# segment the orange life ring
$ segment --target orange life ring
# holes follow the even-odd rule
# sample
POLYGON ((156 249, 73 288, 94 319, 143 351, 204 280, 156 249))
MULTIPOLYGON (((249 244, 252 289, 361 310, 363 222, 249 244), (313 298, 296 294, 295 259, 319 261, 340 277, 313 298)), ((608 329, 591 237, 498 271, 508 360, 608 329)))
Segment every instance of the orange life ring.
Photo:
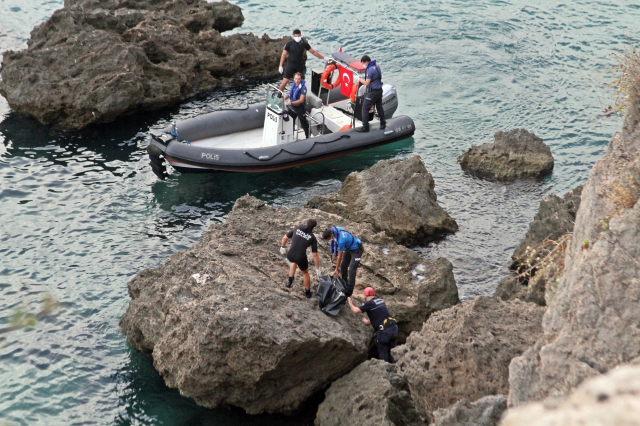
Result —
POLYGON ((359 86, 359 82, 356 82, 353 86, 350 97, 350 98, 354 103, 356 100, 356 98, 359 86))
POLYGON ((340 79, 336 80, 335 87, 331 82, 333 78, 333 74, 337 67, 336 63, 328 63, 321 77, 321 84, 324 89, 330 90, 339 87, 341 83, 340 79))

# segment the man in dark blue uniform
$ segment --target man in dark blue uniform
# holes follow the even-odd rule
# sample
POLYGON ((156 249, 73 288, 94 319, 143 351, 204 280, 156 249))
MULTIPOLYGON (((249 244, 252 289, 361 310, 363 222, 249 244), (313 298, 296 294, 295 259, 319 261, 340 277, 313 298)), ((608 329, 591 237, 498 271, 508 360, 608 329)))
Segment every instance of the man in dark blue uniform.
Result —
POLYGON ((357 314, 362 313, 367 313, 368 318, 362 318, 363 323, 372 325, 376 334, 376 343, 378 350, 380 359, 390 363, 396 363, 389 351, 395 347, 397 342, 398 328, 396 320, 391 316, 385 303, 382 299, 375 296, 375 292, 370 286, 364 289, 365 302, 359 307, 354 306, 351 297, 347 298, 351 311, 357 314))
POLYGON ((306 138, 309 138, 309 124, 306 118, 306 109, 305 109, 307 89, 301 73, 297 72, 294 76, 294 83, 291 87, 289 93, 285 95, 285 99, 289 99, 286 104, 289 110, 289 115, 294 119, 299 118, 302 129, 303 128, 306 138))
POLYGON ((345 228, 333 226, 329 229, 325 229, 321 237, 326 240, 334 240, 336 249, 337 255, 336 267, 334 273, 335 276, 340 272, 343 279, 347 284, 344 295, 349 296, 352 294, 355 284, 357 270, 360 264, 364 249, 361 241, 350 233, 345 228))
POLYGON ((284 89, 296 72, 300 72, 304 77, 304 52, 306 51, 321 59, 325 59, 324 56, 312 48, 307 41, 302 38, 300 29, 295 29, 293 32, 293 39, 285 44, 281 57, 279 67, 279 72, 284 75, 279 90, 284 92, 284 89), (286 68, 283 68, 284 61, 288 57, 286 68))
POLYGON ((319 266, 319 257, 317 251, 317 240, 313 233, 313 229, 318 225, 315 219, 309 219, 306 224, 293 228, 283 237, 280 252, 282 255, 286 254, 287 258, 290 262, 289 278, 285 285, 288 289, 292 286, 296 268, 302 270, 305 290, 305 297, 311 298, 310 283, 310 277, 308 271, 309 264, 306 252, 307 248, 311 246, 313 258, 315 264, 317 276, 321 276, 321 272, 319 266), (288 253, 285 246, 290 238, 292 241, 288 253))
POLYGON ((386 129, 386 122, 382 102, 383 87, 381 70, 376 61, 372 61, 368 55, 364 55, 361 59, 361 63, 366 67, 364 79, 359 79, 360 84, 366 85, 367 89, 362 108, 362 127, 355 130, 358 132, 369 132, 369 111, 372 106, 375 105, 380 121, 380 129, 386 129))

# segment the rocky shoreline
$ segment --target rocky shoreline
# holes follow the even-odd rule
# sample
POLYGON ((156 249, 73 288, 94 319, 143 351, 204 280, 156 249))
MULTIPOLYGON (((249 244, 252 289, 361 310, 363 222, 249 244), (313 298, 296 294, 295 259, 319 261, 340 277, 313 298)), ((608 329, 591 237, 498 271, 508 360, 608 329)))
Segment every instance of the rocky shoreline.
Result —
MULTIPOLYGON (((420 224, 437 217, 452 225, 456 221, 437 205, 434 183, 419 157, 379 162, 368 171, 350 174, 341 191, 312 200, 305 208, 273 208, 250 196, 239 198, 224 224, 213 225, 190 250, 172 255, 162 267, 141 272, 129 283, 130 305, 120 324, 133 347, 150 354, 167 384, 206 407, 235 405, 250 413, 294 413, 312 394, 326 393, 315 420, 318 426, 352 423, 400 425, 477 425, 522 424, 527 403, 549 399, 560 401, 587 379, 640 358, 640 336, 636 332, 640 317, 638 306, 640 250, 639 237, 640 132, 631 127, 613 137, 606 156, 595 165, 587 183, 560 198, 552 194, 543 200, 524 240, 514 253, 512 267, 517 273, 527 262, 527 247, 537 247, 548 241, 564 240, 562 268, 551 274, 549 265, 541 262, 529 271, 528 279, 499 287, 495 297, 484 296, 460 305, 450 262, 445 259, 425 260, 405 247, 408 226, 400 219, 413 224, 413 232, 432 232, 425 238, 438 238, 439 227, 420 224), (372 335, 347 309, 334 318, 322 314, 314 303, 303 298, 299 281, 290 291, 284 287, 286 265, 278 253, 279 239, 289 228, 313 216, 321 229, 334 224, 346 227, 361 238, 366 249, 354 296, 365 286, 373 286, 399 320, 402 344, 393 350, 396 366, 371 359, 372 335), (425 206, 435 213, 418 219, 425 206), (385 221, 391 211, 397 220, 385 221), (354 208, 350 215, 343 204, 354 208)), ((320 239, 321 266, 330 266, 327 242, 320 239)), ((551 258, 556 252, 549 250, 540 254, 551 258)), ((560 404, 557 413, 572 410, 560 404)))
POLYGON ((238 34, 223 37, 222 32, 241 26, 244 18, 239 7, 224 0, 212 3, 202 0, 179 0, 164 2, 104 0, 65 0, 64 8, 58 10, 45 22, 34 28, 25 50, 4 52, 0 77, 0 91, 14 111, 60 129, 69 130, 81 129, 93 123, 108 123, 122 115, 165 107, 217 88, 277 76, 280 54, 287 39, 271 39, 268 35, 238 34))

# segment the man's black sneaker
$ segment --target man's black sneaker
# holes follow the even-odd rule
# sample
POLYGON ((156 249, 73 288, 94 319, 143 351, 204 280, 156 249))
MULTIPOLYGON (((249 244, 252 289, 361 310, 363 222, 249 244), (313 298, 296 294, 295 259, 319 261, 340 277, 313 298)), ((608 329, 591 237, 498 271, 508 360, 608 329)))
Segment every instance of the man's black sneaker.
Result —
POLYGON ((312 294, 311 290, 305 290, 305 295, 307 299, 311 298, 312 294))
POLYGON ((364 133, 369 132, 369 128, 360 127, 355 129, 357 131, 355 132, 360 132, 364 133))
POLYGON ((286 282, 285 280, 285 287, 287 288, 291 288, 292 284, 292 281, 291 283, 288 279, 286 282))
POLYGON ((380 130, 382 130, 386 129, 386 125, 381 125, 380 128, 380 130))

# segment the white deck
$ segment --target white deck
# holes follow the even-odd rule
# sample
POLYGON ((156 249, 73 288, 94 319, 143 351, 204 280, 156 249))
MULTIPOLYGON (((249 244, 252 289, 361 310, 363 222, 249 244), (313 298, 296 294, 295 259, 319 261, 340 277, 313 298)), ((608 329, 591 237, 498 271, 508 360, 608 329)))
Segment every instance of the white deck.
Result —
POLYGON ((228 149, 248 149, 262 147, 263 128, 261 127, 255 129, 234 133, 192 141, 192 145, 202 146, 207 148, 228 149))

